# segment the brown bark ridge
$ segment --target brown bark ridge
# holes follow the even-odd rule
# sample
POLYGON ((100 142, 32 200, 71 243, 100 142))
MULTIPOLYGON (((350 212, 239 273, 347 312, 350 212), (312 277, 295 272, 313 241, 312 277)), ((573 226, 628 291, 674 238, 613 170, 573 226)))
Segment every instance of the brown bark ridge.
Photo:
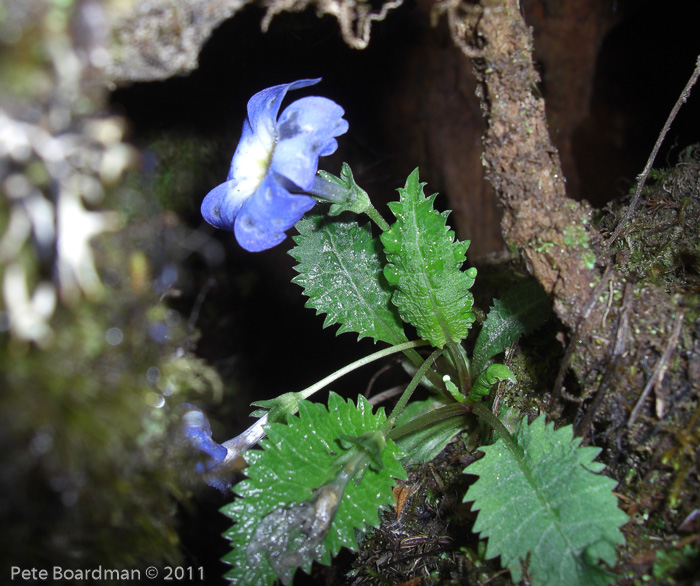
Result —
POLYGON ((479 37, 484 45, 473 55, 479 86, 478 95, 487 123, 483 158, 486 174, 504 208, 502 230, 507 243, 521 250, 529 270, 552 296, 557 313, 568 327, 576 326, 579 313, 599 275, 595 268, 591 247, 597 236, 588 227, 590 220, 589 206, 568 199, 559 156, 549 136, 545 115, 544 101, 538 93, 539 76, 533 65, 531 35, 523 20, 515 0, 484 0, 477 27, 479 37))

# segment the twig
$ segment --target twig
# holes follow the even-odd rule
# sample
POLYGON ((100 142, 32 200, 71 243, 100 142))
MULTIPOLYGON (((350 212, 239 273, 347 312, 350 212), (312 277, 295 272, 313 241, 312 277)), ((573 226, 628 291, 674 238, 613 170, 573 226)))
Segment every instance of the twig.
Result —
POLYGON ((209 291, 215 284, 215 280, 210 277, 202 287, 196 298, 188 320, 188 327, 190 331, 194 330, 203 304, 209 291))
POLYGON ((638 176, 636 189, 631 202, 623 218, 618 225, 610 239, 606 244, 609 249, 618 237, 628 220, 630 220, 634 212, 643 188, 658 152, 674 120, 683 104, 687 101, 692 88, 695 84, 700 76, 700 56, 698 56, 695 68, 690 78, 670 113, 668 118, 658 137, 642 173, 638 176))
POLYGON ((375 384, 381 375, 390 370, 396 366, 396 362, 394 361, 384 365, 375 372, 371 377, 368 383, 364 393, 365 398, 369 398, 371 394, 375 384))
POLYGON ((405 389, 405 385, 398 385, 385 390, 375 395, 368 399, 368 401, 371 405, 375 406, 402 393, 405 389))
POLYGON ((679 310, 677 314, 669 341, 662 356, 656 365, 652 374, 643 391, 633 409, 627 422, 626 426, 629 427, 634 423, 651 389, 657 384, 661 384, 666 370, 666 363, 668 362, 679 337, 682 325, 684 314, 684 310, 679 310))
POLYGON ((578 338, 582 323, 587 319, 596 301, 601 293, 603 288, 610 277, 613 265, 609 265, 606 269, 600 281, 595 288, 586 302, 583 311, 573 332, 561 363, 554 386, 552 394, 555 399, 559 398, 562 392, 563 381, 568 368, 569 362, 575 348, 575 342, 578 338))
POLYGON ((605 389, 608 385, 612 377, 618 362, 625 350, 628 336, 629 312, 631 306, 632 288, 630 284, 626 283, 624 291, 623 302, 618 321, 614 346, 611 353, 611 357, 603 377, 594 397, 583 418, 576 428, 576 435, 581 435, 582 439, 585 440, 594 416, 604 397, 605 393, 605 389))
POLYGON ((608 302, 602 317, 601 322, 602 327, 604 328, 606 324, 607 317, 611 308, 614 295, 614 286, 612 281, 609 281, 608 286, 609 284, 609 293, 608 302))

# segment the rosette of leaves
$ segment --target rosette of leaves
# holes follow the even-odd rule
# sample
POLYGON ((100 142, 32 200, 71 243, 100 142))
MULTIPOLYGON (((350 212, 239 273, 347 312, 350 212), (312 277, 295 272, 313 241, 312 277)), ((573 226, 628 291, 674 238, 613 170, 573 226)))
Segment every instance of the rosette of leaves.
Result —
POLYGON ((387 440, 380 453, 368 454, 369 466, 350 475, 340 464, 351 450, 361 449, 356 441, 344 441, 378 431, 386 419, 382 408, 373 414, 370 404, 360 396, 356 405, 331 392, 327 406, 303 400, 299 402, 299 415, 288 416, 287 424, 271 423, 266 428, 268 439, 261 442, 262 450, 253 450, 246 453, 248 478, 235 486, 233 491, 240 496, 221 510, 235 522, 232 528, 223 535, 231 540, 232 551, 221 559, 232 566, 226 577, 236 584, 255 586, 271 585, 279 579, 290 584, 298 566, 309 573, 313 560, 327 565, 342 547, 357 551, 356 531, 379 524, 378 510, 393 504, 392 487, 397 479, 407 478, 405 472, 398 460, 401 454, 393 441, 387 440))

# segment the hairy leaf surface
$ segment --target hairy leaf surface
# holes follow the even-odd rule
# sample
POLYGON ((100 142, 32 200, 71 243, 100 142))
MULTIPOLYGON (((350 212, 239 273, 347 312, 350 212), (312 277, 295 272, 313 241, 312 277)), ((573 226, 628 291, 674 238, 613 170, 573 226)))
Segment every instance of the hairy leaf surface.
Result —
POLYGON ((473 284, 476 270, 472 268, 465 272, 461 270, 469 243, 455 241, 454 234, 445 224, 449 212, 439 213, 432 207, 436 196, 425 197, 417 169, 408 178, 404 189, 399 189, 400 201, 387 204, 397 219, 390 230, 380 235, 389 264, 383 270, 388 282, 397 288, 392 297, 393 303, 397 306, 402 319, 416 327, 419 336, 439 349, 449 342, 457 343, 465 338, 474 319, 472 311, 473 297, 469 290, 473 284))
POLYGON ((342 441, 341 437, 355 437, 380 428, 386 418, 382 408, 374 414, 368 402, 360 395, 357 406, 331 392, 327 407, 304 400, 300 402, 298 415, 288 417, 288 424, 272 423, 266 427, 268 439, 261 442, 263 450, 252 450, 246 453, 248 478, 235 486, 233 491, 240 496, 221 510, 235 522, 232 528, 223 535, 231 540, 232 551, 221 560, 233 566, 225 576, 235 584, 255 586, 270 586, 279 578, 289 584, 298 566, 308 572, 314 559, 327 565, 343 546, 356 551, 356 530, 379 525, 378 509, 393 504, 392 488, 395 478, 404 479, 407 475, 398 460, 401 455, 395 444, 389 439, 381 455, 382 466, 369 466, 362 474, 348 480, 338 472, 337 461, 356 444, 342 441), (334 499, 342 495, 339 505, 334 499))
POLYGON ((509 289, 502 299, 496 300, 483 324, 475 345, 472 362, 472 373, 474 380, 485 370, 491 358, 504 351, 522 335, 533 331, 544 323, 550 314, 550 307, 548 298, 538 283, 534 281, 528 280, 519 283, 509 289))
POLYGON ((616 559, 615 546, 625 541, 619 527, 629 519, 617 506, 617 500, 612 491, 616 484, 614 480, 596 473, 605 467, 594 461, 601 449, 596 447, 579 447, 580 439, 573 437, 572 425, 555 430, 552 424, 546 425, 544 414, 530 425, 522 424, 515 435, 524 462, 520 465, 501 438, 491 446, 482 447, 485 456, 465 469, 465 473, 478 475, 479 479, 468 490, 464 501, 474 501, 473 508, 480 510, 474 528, 483 537, 488 537, 487 559, 501 555, 503 566, 509 568, 515 582, 519 582, 522 576, 521 565, 527 560, 528 572, 533 584, 555 586, 593 586, 610 584, 612 577, 600 564, 614 565, 616 559))
POLYGON ((372 236, 368 225, 360 227, 356 221, 328 220, 319 215, 308 215, 295 225, 300 234, 294 238, 297 246, 289 252, 299 263, 295 268, 299 274, 292 280, 304 288, 304 294, 310 297, 305 305, 327 315, 323 327, 336 323, 341 324, 338 333, 357 332, 360 338, 367 337, 395 344, 407 341, 399 316, 390 301, 391 291, 382 274, 384 263, 380 242, 372 236))

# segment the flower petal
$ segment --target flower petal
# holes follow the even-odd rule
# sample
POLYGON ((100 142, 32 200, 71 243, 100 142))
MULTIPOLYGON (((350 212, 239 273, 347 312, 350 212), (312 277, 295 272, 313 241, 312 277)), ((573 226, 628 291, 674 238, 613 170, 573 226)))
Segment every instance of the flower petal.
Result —
POLYGON ((337 147, 335 138, 348 130, 348 122, 342 118, 344 109, 331 100, 320 97, 306 97, 294 102, 282 112, 276 127, 278 141, 273 153, 271 169, 290 180, 302 190, 311 188, 318 166, 318 157, 333 154, 337 147))
POLYGON ((203 217, 208 223, 217 228, 230 231, 233 231, 234 222, 235 218, 243 204, 255 192, 248 189, 242 189, 242 187, 247 187, 247 184, 229 180, 211 190, 204 199, 201 206, 201 213, 203 217))
POLYGON ((255 134, 262 132, 273 135, 281 102, 289 90, 299 89, 320 83, 321 78, 299 80, 291 83, 278 85, 263 90, 254 95, 247 104, 248 120, 251 130, 255 134))
POLYGON ((305 195, 292 194, 269 176, 264 179, 256 193, 245 202, 236 219, 234 230, 237 241, 245 249, 251 252, 257 252, 271 248, 283 241, 286 237, 285 231, 292 227, 315 203, 314 199, 305 195))

